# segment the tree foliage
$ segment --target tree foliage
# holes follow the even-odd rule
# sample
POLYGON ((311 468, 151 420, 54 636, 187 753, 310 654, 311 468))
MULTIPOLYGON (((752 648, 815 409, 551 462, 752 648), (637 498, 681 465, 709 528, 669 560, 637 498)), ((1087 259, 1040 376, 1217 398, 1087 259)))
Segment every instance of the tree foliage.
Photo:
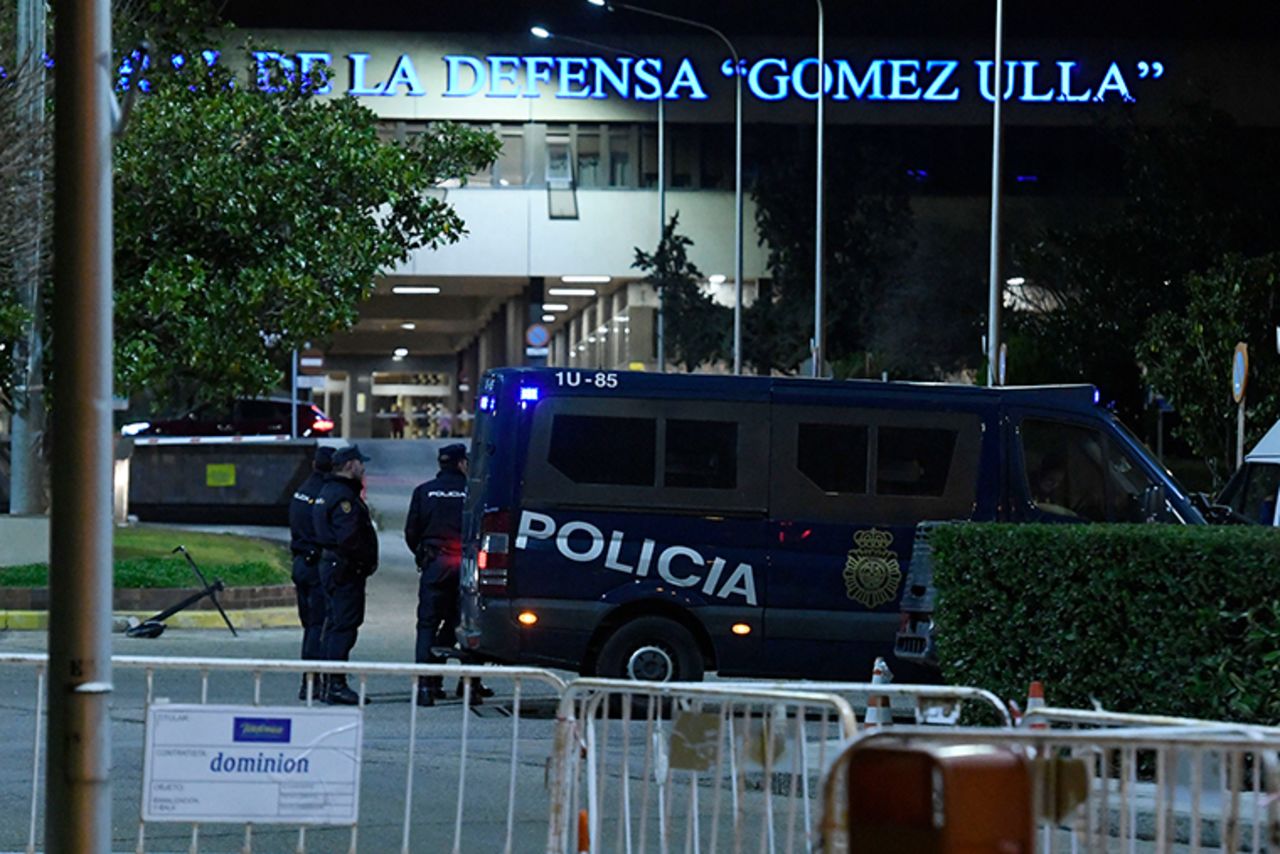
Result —
MULTIPOLYGON (((1271 166, 1277 153, 1274 142, 1241 132, 1228 117, 1202 106, 1181 106, 1165 124, 1127 125, 1115 130, 1125 160, 1123 196, 1112 210, 1101 206, 1094 217, 1070 228, 1046 229, 1016 251, 1016 267, 1044 296, 1054 310, 1008 316, 1010 351, 1018 344, 1023 358, 1010 358, 1011 379, 1020 382, 1092 382, 1131 420, 1141 411, 1146 390, 1140 347, 1154 317, 1165 311, 1182 311, 1188 304, 1191 274, 1211 268, 1225 252, 1258 255, 1276 248, 1275 224, 1280 213, 1280 182, 1271 166)), ((1184 396, 1178 406, 1194 404, 1184 396)))
MULTIPOLYGON (((886 293, 910 247, 912 222, 904 168, 887 148, 854 141, 833 145, 842 155, 828 160, 825 205, 824 327, 826 359, 839 363, 866 351, 878 326, 886 322, 882 312, 886 293)), ((744 314, 744 360, 759 372, 792 371, 809 355, 814 323, 815 177, 811 140, 794 133, 777 138, 753 188, 759 242, 769 248, 767 264, 770 275, 755 303, 744 314)))
POLYGON ((419 248, 455 242, 466 232, 462 220, 436 188, 444 179, 464 177, 492 163, 500 143, 490 134, 454 125, 440 125, 400 142, 380 139, 374 114, 352 99, 315 97, 318 80, 272 79, 270 94, 233 74, 224 57, 211 66, 197 60, 147 77, 151 91, 139 100, 115 152, 116 377, 120 392, 150 391, 161 404, 259 394, 280 383, 288 352, 353 324, 359 302, 373 292, 375 277, 419 248))
POLYGON ((1280 324, 1280 252, 1252 259, 1231 254, 1207 272, 1190 275, 1181 286, 1189 297, 1185 308, 1156 315, 1141 343, 1140 354, 1152 386, 1166 395, 1182 417, 1174 430, 1204 460, 1219 484, 1234 470, 1237 424, 1235 403, 1230 392, 1232 352, 1239 341, 1249 345, 1249 371, 1246 399, 1248 434, 1247 445, 1252 445, 1280 416, 1280 357, 1276 353, 1276 331, 1280 324))
POLYGON ((729 311, 715 303, 702 287, 703 274, 688 258, 688 249, 694 241, 678 232, 678 211, 664 227, 661 241, 653 253, 647 253, 636 247, 632 267, 645 272, 645 281, 656 289, 662 298, 666 359, 690 373, 705 363, 724 358, 729 352, 729 311))
POLYGON ((0 207, 0 324, 0 409, 12 408, 14 387, 26 366, 24 339, 31 317, 21 294, 33 284, 46 282, 50 274, 50 213, 51 181, 47 178, 51 166, 52 122, 38 119, 33 109, 36 102, 47 98, 52 79, 40 62, 18 62, 16 3, 0 13, 0 197, 5 201, 0 207))

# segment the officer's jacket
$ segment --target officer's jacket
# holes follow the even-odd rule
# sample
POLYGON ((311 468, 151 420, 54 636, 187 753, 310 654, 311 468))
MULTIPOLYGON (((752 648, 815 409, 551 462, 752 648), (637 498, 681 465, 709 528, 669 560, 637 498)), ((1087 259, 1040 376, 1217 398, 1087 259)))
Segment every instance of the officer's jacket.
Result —
POLYGON ((405 526, 405 542, 422 565, 434 558, 434 553, 460 554, 463 507, 465 494, 466 478, 457 468, 440 469, 435 478, 420 485, 414 490, 405 526))
POLYGON ((378 559, 378 542, 367 505, 359 495, 360 483, 352 479, 330 474, 326 478, 313 506, 313 518, 317 540, 326 557, 332 556, 359 575, 368 576, 376 570, 378 559))
POLYGON ((296 555, 314 554, 318 558, 319 546, 316 536, 313 515, 314 501, 319 494, 324 482, 324 474, 313 471, 293 494, 289 509, 289 522, 291 530, 291 550, 296 555))

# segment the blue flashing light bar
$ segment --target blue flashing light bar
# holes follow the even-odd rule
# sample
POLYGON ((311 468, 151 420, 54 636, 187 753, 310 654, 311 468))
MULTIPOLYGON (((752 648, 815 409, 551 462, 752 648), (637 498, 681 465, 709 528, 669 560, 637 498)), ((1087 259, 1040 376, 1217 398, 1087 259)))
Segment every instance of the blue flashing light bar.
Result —
POLYGON ((492 398, 488 395, 482 395, 479 400, 479 408, 482 412, 490 410, 492 405, 492 398))
POLYGON ((1093 387, 1093 403, 1096 405, 1100 403, 1100 391, 1097 387, 1093 387))
POLYGON ((540 396, 540 390, 536 387, 521 387, 519 398, 521 402, 536 402, 540 396))

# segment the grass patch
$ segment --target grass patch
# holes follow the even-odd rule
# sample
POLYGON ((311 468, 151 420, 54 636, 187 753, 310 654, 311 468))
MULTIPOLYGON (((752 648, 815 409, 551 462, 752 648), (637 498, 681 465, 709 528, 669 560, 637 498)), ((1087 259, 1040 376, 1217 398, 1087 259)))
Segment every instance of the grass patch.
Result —
MULTIPOLYGON (((225 534, 216 534, 146 526, 115 530, 113 581, 116 588, 162 588, 199 586, 196 577, 181 554, 171 554, 176 545, 183 545, 208 579, 220 578, 229 586, 264 586, 290 583, 290 555, 285 544, 254 538, 225 534)), ((45 587, 48 583, 48 568, 45 563, 0 568, 0 587, 45 587)))

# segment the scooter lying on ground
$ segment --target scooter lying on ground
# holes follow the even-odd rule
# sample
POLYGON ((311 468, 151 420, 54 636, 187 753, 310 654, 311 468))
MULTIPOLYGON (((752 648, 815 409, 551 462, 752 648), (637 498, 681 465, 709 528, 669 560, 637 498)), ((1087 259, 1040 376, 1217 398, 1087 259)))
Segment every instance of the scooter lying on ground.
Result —
POLYGON ((207 597, 212 601, 233 635, 239 637, 230 619, 218 600, 217 593, 226 589, 222 579, 216 579, 210 584, 185 548, 179 544, 172 552, 182 554, 200 582, 202 589, 147 619, 129 627, 125 632, 126 636, 138 638, 159 638, 167 627, 164 621, 175 614, 197 603, 207 597))

